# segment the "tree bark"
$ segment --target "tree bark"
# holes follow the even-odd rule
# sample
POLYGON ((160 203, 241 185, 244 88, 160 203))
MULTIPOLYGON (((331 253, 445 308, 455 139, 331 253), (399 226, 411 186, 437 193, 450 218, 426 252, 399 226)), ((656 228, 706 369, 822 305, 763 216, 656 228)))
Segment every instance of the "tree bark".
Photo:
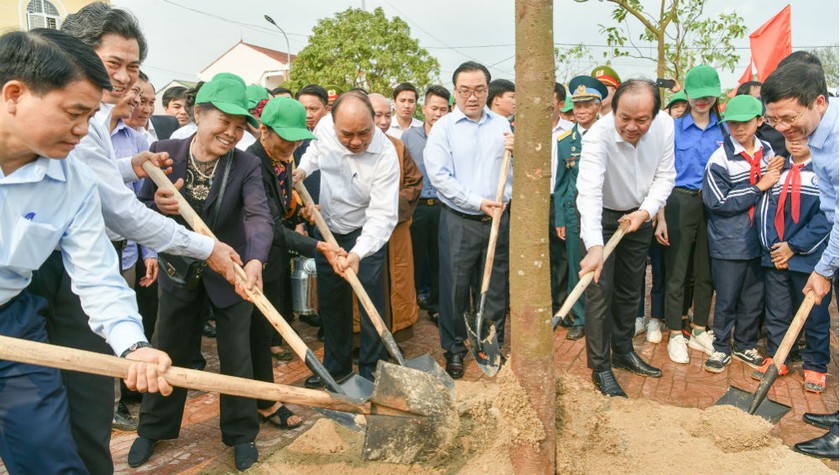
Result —
POLYGON ((522 445, 512 447, 510 453, 516 474, 555 474, 555 386, 549 276, 548 224, 551 138, 554 76, 552 0, 517 0, 515 6, 516 20, 516 79, 517 99, 514 164, 514 181, 510 235, 510 271, 512 368, 544 427, 547 437, 537 446, 522 445))

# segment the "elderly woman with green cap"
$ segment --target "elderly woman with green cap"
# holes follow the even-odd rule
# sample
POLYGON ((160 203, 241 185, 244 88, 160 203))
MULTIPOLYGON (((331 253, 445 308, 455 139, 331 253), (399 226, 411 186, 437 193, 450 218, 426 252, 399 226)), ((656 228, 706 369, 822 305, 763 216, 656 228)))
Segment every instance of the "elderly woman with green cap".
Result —
MULTIPOLYGON (((220 73, 200 89, 196 97, 194 112, 197 129, 193 136, 180 140, 157 141, 150 149, 156 152, 167 152, 174 161, 170 178, 191 207, 199 214, 218 238, 233 247, 241 260, 248 279, 247 286, 262 287, 262 269, 267 260, 273 237, 273 225, 262 181, 259 159, 235 148, 248 121, 256 127, 257 121, 248 113, 244 81, 234 74, 220 73)), ((158 346, 171 355, 175 366, 187 366, 190 362, 193 346, 201 336, 201 309, 208 298, 216 318, 218 351, 221 374, 250 378, 253 374, 249 334, 253 305, 241 297, 241 289, 236 289, 221 276, 211 272, 202 272, 203 263, 186 262, 161 253, 159 315, 155 335, 158 346)), ((140 410, 138 433, 128 455, 129 466, 136 467, 149 460, 157 440, 178 438, 187 393, 185 389, 176 389, 170 397, 144 397, 140 410)), ((254 440, 259 430, 256 400, 223 395, 220 399, 220 423, 223 443, 234 447, 236 468, 243 470, 257 461, 258 455, 254 440)), ((155 209, 178 219, 178 202, 170 192, 160 189, 151 181, 146 181, 139 197, 155 209)))
MULTIPOLYGON (((312 257, 320 250, 331 263, 336 253, 343 252, 338 246, 297 233, 294 226, 304 221, 299 218, 300 203, 294 196, 292 186, 293 153, 303 140, 316 138, 306 127, 306 109, 299 101, 287 97, 278 97, 268 101, 261 111, 259 130, 259 140, 249 147, 247 151, 260 159, 262 178, 270 212, 275 225, 272 245, 264 274, 263 292, 275 308, 285 317, 292 316, 290 274, 290 251, 296 251, 300 256, 312 257)), ((274 383, 272 356, 270 349, 271 340, 276 331, 256 308, 252 317, 250 334, 251 352, 254 379, 274 383)), ((256 402, 260 418, 281 429, 289 429, 301 425, 301 420, 280 402, 260 400, 256 402)))

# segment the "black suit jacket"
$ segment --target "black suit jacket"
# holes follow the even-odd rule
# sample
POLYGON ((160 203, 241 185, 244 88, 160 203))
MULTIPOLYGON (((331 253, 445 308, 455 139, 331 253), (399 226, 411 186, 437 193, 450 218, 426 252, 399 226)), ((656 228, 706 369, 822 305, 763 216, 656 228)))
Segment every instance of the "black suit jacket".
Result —
MULTIPOLYGON (((220 188, 227 157, 223 157, 218 164, 216 175, 201 215, 218 239, 234 248, 245 264, 254 259, 266 264, 274 233, 274 224, 270 214, 263 185, 259 159, 248 153, 234 149, 233 159, 224 196, 215 223, 211 225, 210 220, 220 188)), ((222 309, 242 301, 233 288, 221 275, 208 269, 204 272, 202 281, 213 304, 222 309)), ((191 138, 180 140, 166 140, 155 142, 149 150, 153 152, 167 151, 173 160, 173 170, 169 178, 174 184, 180 177, 185 179, 191 138)), ((184 299, 194 298, 194 292, 176 286, 164 271, 159 276, 159 282, 162 289, 184 299)), ((155 209, 154 197, 157 187, 152 180, 146 180, 139 195, 140 200, 155 209)), ((177 221, 184 223, 180 216, 177 221)))
POLYGON ((153 115, 150 119, 156 133, 158 140, 165 140, 169 139, 173 132, 180 127, 178 120, 174 116, 164 115, 153 115))
MULTIPOLYGON (((258 140, 246 150, 260 159, 263 182, 268 201, 269 209, 275 225, 273 243, 263 277, 265 281, 280 279, 283 272, 287 272, 289 255, 288 250, 294 251, 303 256, 314 257, 317 243, 315 239, 299 234, 292 229, 292 225, 285 220, 286 208, 282 207, 280 187, 275 176, 274 167, 269 156, 262 145, 258 140)), ((287 196, 292 197, 292 186, 291 171, 290 169, 285 184, 287 196)))

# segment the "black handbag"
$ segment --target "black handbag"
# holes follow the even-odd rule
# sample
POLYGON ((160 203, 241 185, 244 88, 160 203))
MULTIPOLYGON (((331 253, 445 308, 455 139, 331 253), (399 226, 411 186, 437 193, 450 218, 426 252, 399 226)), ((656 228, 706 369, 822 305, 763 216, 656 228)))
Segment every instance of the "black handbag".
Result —
MULTIPOLYGON (((168 276, 171 281, 176 285, 187 290, 192 290, 196 288, 200 282, 203 272, 207 265, 206 261, 196 259, 191 257, 164 253, 159 253, 158 258, 158 262, 160 267, 168 276)), ((230 170, 233 159, 233 151, 228 153, 219 194, 215 203, 209 226, 212 229, 216 221, 227 184, 230 170)))

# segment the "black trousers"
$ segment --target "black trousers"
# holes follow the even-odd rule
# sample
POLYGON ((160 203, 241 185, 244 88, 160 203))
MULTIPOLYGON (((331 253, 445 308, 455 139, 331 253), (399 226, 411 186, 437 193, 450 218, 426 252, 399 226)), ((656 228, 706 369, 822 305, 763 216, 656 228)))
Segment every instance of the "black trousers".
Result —
POLYGON ((550 279, 550 285, 552 304, 552 314, 556 313, 560 308, 567 297, 568 275, 569 268, 567 260, 566 242, 558 237, 555 227, 555 203, 552 195, 550 202, 548 234, 549 234, 550 279))
MULTIPOLYGON (((158 308, 158 286, 156 281, 148 287, 142 287, 140 284, 140 279, 145 276, 146 268, 144 260, 139 256, 136 265, 136 277, 133 288, 135 290, 139 312, 143 320, 144 332, 148 340, 151 341, 156 324, 158 308)), ((162 269, 158 272, 164 272, 162 269)))
MULTIPOLYGON (((324 332, 324 365, 332 375, 342 376, 352 371, 353 316, 352 301, 353 291, 349 283, 333 271, 332 267, 322 253, 317 253, 316 258, 319 308, 324 332)), ((372 381, 377 362, 388 358, 387 352, 364 307, 359 304, 361 333, 360 338, 359 375, 372 381)), ((380 316, 385 315, 385 297, 383 287, 383 275, 387 250, 387 244, 370 256, 363 258, 360 262, 358 277, 380 316)), ((349 252, 353 247, 361 233, 361 229, 348 234, 335 234, 337 244, 349 252)))
MULTIPOLYGON (((66 388, 72 434, 83 462, 91 474, 112 474, 114 470, 110 450, 110 441, 114 407, 114 378, 105 377, 70 371, 60 371, 66 388)), ((88 317, 82 309, 80 299, 71 289, 69 276, 64 269, 60 252, 55 251, 34 275, 29 290, 47 301, 48 306, 46 328, 50 343, 73 348, 113 355, 112 348, 88 327, 88 317)))
MULTIPOLYGON (((489 220, 482 222, 461 217, 445 209, 441 212, 439 241, 440 263, 440 311, 439 324, 441 345, 447 354, 465 354, 467 350, 464 341, 468 338, 463 313, 472 309, 477 310, 481 281, 489 239, 491 224, 489 220), (472 297, 474 308, 470 303, 472 297)), ((495 323, 500 347, 504 342, 507 305, 509 262, 509 212, 502 214, 490 283, 485 304, 485 318, 495 323)))
MULTIPOLYGON (((587 357, 587 366, 594 371, 605 371, 611 368, 610 351, 623 354, 633 351, 632 339, 634 334, 634 325, 640 297, 639 293, 648 250, 653 232, 652 225, 648 222, 642 224, 637 231, 625 235, 605 263, 598 283, 591 283, 586 290, 585 326, 587 357)), ((602 226, 605 244, 618 228, 618 219, 626 213, 604 209, 602 213, 602 226)))
POLYGON ((712 269, 716 292, 714 324, 714 351, 731 354, 730 341, 734 338, 735 351, 743 351, 755 348, 758 339, 759 327, 759 318, 764 308, 764 291, 763 270, 759 258, 745 260, 712 259, 712 269))
POLYGON ((708 326, 712 297, 712 282, 708 244, 707 219, 700 193, 692 194, 682 189, 675 188, 668 199, 665 210, 670 246, 665 248, 665 275, 667 275, 665 301, 665 320, 668 328, 675 331, 680 330, 685 300, 685 288, 693 270, 694 323, 702 328, 708 326))
POLYGON ((437 311, 439 304, 439 263, 438 238, 441 208, 440 204, 426 204, 422 198, 413 215, 413 219, 410 229, 413 250, 415 287, 419 288, 423 284, 427 268, 426 264, 428 261, 429 293, 430 312, 437 311))
MULTIPOLYGON (((273 359, 270 348, 274 335, 279 333, 255 305, 252 313, 250 329, 250 346, 253 371, 253 379, 274 384, 273 359)), ((263 292, 271 304, 286 318, 286 314, 282 313, 281 290, 282 280, 277 279, 263 282, 263 292)), ((270 408, 276 401, 258 400, 256 405, 261 409, 270 408)))
MULTIPOLYGON (((162 290, 159 299, 158 321, 153 343, 155 347, 169 354, 174 366, 188 366, 193 357, 193 346, 201 337, 202 303, 207 295, 203 285, 199 285, 199 290, 193 300, 183 300, 162 290)), ((253 304, 244 301, 225 308, 212 307, 216 318, 217 340, 221 374, 251 379, 253 375, 249 338, 253 304)), ((185 388, 175 388, 170 396, 164 397, 157 393, 144 395, 140 410, 138 433, 141 437, 156 440, 178 438, 187 394, 185 388)), ((255 399, 220 395, 220 424, 223 443, 229 446, 253 441, 260 429, 255 399)))

